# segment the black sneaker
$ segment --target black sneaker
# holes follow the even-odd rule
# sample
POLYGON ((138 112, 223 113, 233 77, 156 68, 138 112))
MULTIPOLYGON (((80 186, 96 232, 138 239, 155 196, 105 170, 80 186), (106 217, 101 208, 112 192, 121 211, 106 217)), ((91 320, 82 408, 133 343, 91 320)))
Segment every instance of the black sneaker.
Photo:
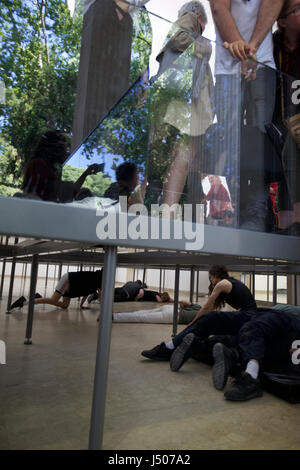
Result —
POLYGON ((195 338, 195 335, 192 333, 188 333, 183 339, 181 343, 175 350, 172 356, 170 363, 170 367, 173 372, 178 371, 182 366, 186 360, 190 358, 192 353, 192 345, 195 338))
POLYGON ((156 361, 169 361, 171 357, 174 350, 168 349, 163 341, 162 343, 161 343, 150 350, 146 350, 142 351, 141 355, 149 359, 156 361))
POLYGON ((253 398, 260 397, 264 394, 261 388, 259 380, 253 379, 249 374, 244 372, 235 380, 230 388, 224 393, 224 397, 228 400, 235 401, 245 401, 253 398))
POLYGON ((89 295, 87 299, 88 304, 89 304, 94 301, 98 299, 98 295, 95 291, 95 293, 89 295))
POLYGON ((11 305, 9 309, 10 310, 17 308, 22 308, 27 299, 23 296, 22 296, 19 298, 12 304, 11 305))
POLYGON ((213 348, 214 365, 212 369, 212 375, 214 387, 218 390, 223 390, 226 385, 229 373, 233 367, 237 364, 238 358, 234 351, 228 348, 222 343, 216 343, 213 348))
POLYGON ((42 296, 38 293, 35 294, 35 299, 42 298, 42 296))

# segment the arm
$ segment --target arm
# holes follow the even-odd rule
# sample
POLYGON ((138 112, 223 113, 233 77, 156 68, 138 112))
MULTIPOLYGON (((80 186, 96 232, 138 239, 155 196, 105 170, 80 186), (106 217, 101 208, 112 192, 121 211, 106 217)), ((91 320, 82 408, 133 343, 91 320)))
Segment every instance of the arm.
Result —
POLYGON ((182 53, 192 44, 194 40, 193 33, 200 34, 198 31, 198 20, 196 15, 192 13, 187 13, 177 20, 175 24, 179 26, 177 32, 172 36, 159 54, 156 58, 160 65, 157 77, 163 73, 168 69, 179 56, 182 53), (189 33, 187 30, 192 31, 189 33))
POLYGON ((138 294, 135 298, 134 300, 137 301, 141 299, 144 295, 144 290, 142 289, 140 289, 138 294))
POLYGON ((250 41, 250 49, 248 52, 249 56, 255 53, 263 41, 277 19, 282 8, 285 0, 262 0, 259 11, 255 28, 250 41))
POLYGON ((210 0, 211 9, 214 20, 218 30, 225 44, 224 45, 234 57, 238 57, 241 61, 246 59, 246 55, 243 49, 248 45, 241 36, 230 10, 231 0, 210 0))
POLYGON ((79 191, 85 180, 89 175, 99 173, 97 172, 101 171, 98 164, 92 164, 87 168, 74 184, 74 194, 75 194, 79 191))
POLYGON ((80 305, 80 309, 85 310, 90 309, 90 307, 84 307, 83 305, 87 298, 87 296, 84 296, 81 301, 80 305))
POLYGON ((232 286, 230 282, 226 280, 222 280, 215 286, 212 292, 207 301, 200 310, 190 324, 197 320, 200 317, 204 314, 209 311, 214 310, 215 306, 215 302, 218 297, 221 293, 228 293, 232 290, 232 286))

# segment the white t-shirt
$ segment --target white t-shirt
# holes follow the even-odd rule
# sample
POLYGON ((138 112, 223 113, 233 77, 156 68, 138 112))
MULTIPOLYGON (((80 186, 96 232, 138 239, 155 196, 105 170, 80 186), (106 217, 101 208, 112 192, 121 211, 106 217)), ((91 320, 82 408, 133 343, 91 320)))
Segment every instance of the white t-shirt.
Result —
MULTIPOLYGON (((231 0, 231 12, 241 36, 247 42, 249 42, 255 27, 260 6, 262 0, 231 0)), ((216 40, 217 44, 216 51, 215 74, 234 74, 238 72, 240 67, 240 62, 238 59, 234 59, 231 55, 222 45, 224 41, 221 37, 216 26, 216 40)), ((276 68, 273 56, 273 45, 272 32, 271 29, 257 51, 257 57, 258 61, 273 68, 276 68)))

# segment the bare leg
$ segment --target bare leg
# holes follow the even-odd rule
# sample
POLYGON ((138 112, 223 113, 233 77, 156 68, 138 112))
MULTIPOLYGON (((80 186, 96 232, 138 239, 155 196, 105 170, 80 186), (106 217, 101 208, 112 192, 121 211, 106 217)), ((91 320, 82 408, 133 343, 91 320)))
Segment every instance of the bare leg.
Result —
POLYGON ((64 309, 68 308, 71 299, 66 297, 64 297, 62 301, 58 300, 63 296, 60 293, 56 292, 55 291, 51 298, 43 298, 35 299, 34 303, 37 304, 47 304, 56 306, 64 309))
POLYGON ((288 227, 292 224, 293 214, 293 212, 288 210, 278 211, 278 226, 280 229, 284 229, 288 227))
POLYGON ((163 203, 167 204, 168 206, 172 206, 173 204, 177 204, 181 196, 185 183, 187 175, 190 151, 187 145, 181 144, 175 151, 175 156, 174 160, 171 165, 170 169, 166 178, 163 184, 163 203))

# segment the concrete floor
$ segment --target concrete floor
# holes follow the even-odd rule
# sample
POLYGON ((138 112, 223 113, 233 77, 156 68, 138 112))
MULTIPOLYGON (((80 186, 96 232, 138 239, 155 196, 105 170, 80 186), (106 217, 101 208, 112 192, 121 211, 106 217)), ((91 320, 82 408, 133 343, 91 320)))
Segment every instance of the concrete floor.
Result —
MULTIPOLYGON (((113 324, 104 443, 106 449, 300 449, 300 405, 291 405, 266 393, 263 397, 244 403, 231 403, 224 400, 223 393, 212 388, 210 367, 191 360, 177 373, 170 372, 168 363, 154 363, 141 358, 140 351, 171 337, 171 325, 132 324, 113 324)), ((6 298, 0 304, 0 339, 5 341, 7 346, 7 365, 0 365, 0 449, 87 449, 97 333, 96 317, 99 307, 95 303, 91 311, 79 312, 77 301, 73 301, 68 311, 56 310, 49 306, 36 308, 33 335, 33 346, 23 345, 26 325, 26 308, 9 315, 5 314, 6 298)), ((132 310, 132 304, 115 304, 117 310, 132 310)), ((138 308, 147 308, 145 302, 138 308)))

